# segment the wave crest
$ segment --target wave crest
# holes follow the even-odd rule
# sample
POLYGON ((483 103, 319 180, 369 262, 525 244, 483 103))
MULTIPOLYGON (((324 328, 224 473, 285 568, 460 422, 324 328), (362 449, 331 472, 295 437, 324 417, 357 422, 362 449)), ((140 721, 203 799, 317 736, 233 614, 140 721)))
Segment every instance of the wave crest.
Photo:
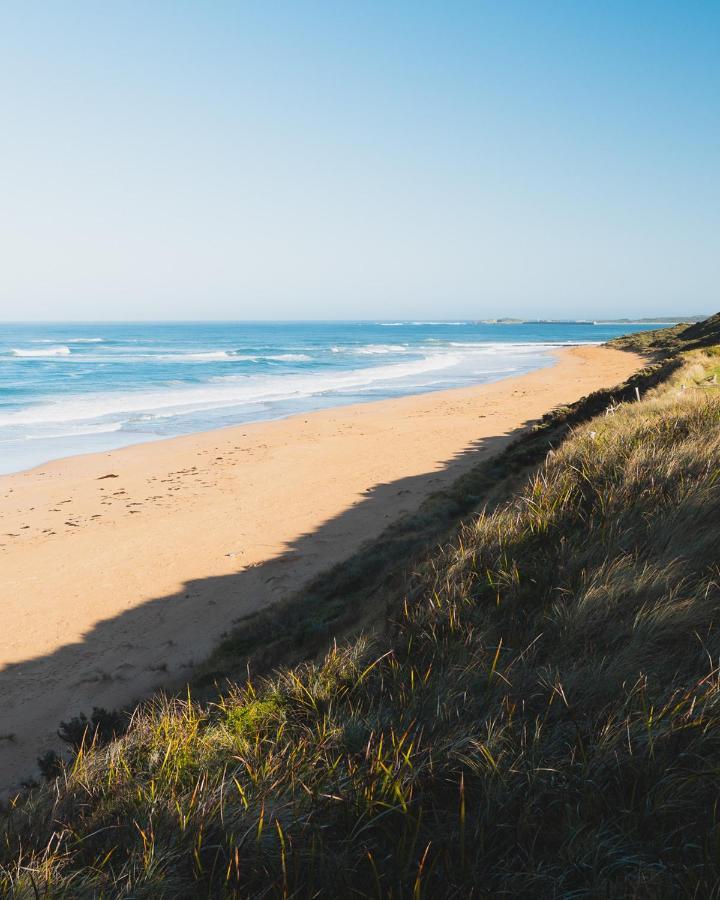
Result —
POLYGON ((20 358, 47 358, 67 356, 71 355, 71 349, 65 345, 43 349, 31 350, 12 348, 10 351, 11 355, 20 358))

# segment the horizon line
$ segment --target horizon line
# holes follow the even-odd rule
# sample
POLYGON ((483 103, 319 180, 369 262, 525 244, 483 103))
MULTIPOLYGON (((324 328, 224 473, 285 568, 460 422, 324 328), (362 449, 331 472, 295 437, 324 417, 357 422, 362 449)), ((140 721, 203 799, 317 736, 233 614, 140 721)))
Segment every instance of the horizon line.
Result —
POLYGON ((582 318, 505 316, 495 317, 457 317, 429 319, 425 318, 376 317, 366 318, 345 317, 341 318, 241 318, 135 319, 83 319, 79 318, 63 319, 0 319, 0 327, 4 325, 49 325, 68 324, 85 325, 164 324, 270 324, 339 323, 386 324, 392 322, 403 324, 420 324, 449 323, 506 324, 521 323, 550 324, 556 323, 585 324, 594 322, 607 323, 625 323, 642 322, 646 323, 676 321, 680 322, 694 319, 711 317, 715 313, 699 313, 690 315, 672 315, 605 317, 586 316, 582 318))

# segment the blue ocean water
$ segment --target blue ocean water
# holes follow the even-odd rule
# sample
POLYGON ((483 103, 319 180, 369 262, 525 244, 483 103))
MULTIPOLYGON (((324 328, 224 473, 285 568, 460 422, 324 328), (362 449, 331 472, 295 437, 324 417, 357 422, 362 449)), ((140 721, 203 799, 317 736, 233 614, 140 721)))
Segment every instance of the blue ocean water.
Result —
POLYGON ((332 406, 492 381, 551 364, 551 351, 558 346, 600 342, 629 331, 653 327, 583 323, 487 324, 468 322, 385 322, 29 324, 0 325, 0 473, 22 470, 64 456, 119 447, 128 444, 332 406))

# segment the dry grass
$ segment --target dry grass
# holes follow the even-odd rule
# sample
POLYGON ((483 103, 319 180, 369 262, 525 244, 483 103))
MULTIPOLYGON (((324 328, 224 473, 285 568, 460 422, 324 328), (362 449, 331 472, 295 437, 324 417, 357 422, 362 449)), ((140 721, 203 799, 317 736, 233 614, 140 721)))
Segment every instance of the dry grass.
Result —
POLYGON ((14 897, 409 897, 720 897, 720 822, 716 805, 720 783, 720 390, 708 382, 718 359, 696 353, 667 382, 636 403, 625 403, 577 428, 516 494, 504 503, 464 523, 449 544, 431 556, 396 603, 385 637, 332 648, 322 663, 283 670, 270 679, 232 688, 215 704, 157 698, 137 711, 127 735, 105 747, 83 750, 62 778, 33 792, 5 816, 0 828, 0 892, 14 897))

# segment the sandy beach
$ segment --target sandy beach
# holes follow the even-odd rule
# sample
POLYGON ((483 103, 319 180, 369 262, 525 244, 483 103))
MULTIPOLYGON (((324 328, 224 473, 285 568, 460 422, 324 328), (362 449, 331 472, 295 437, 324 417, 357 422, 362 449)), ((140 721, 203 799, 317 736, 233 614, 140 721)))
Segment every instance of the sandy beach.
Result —
POLYGON ((552 408, 621 381, 644 364, 641 357, 599 347, 579 347, 558 352, 555 366, 488 385, 331 409, 272 422, 240 426, 49 463, 31 471, 0 477, 0 554, 3 627, 0 636, 0 788, 4 793, 33 772, 33 761, 40 752, 59 745, 55 732, 60 721, 97 706, 114 708, 182 679, 212 648, 234 620, 297 589, 306 580, 348 556, 395 518, 415 509, 426 496, 487 455, 498 451, 517 433, 552 408))

